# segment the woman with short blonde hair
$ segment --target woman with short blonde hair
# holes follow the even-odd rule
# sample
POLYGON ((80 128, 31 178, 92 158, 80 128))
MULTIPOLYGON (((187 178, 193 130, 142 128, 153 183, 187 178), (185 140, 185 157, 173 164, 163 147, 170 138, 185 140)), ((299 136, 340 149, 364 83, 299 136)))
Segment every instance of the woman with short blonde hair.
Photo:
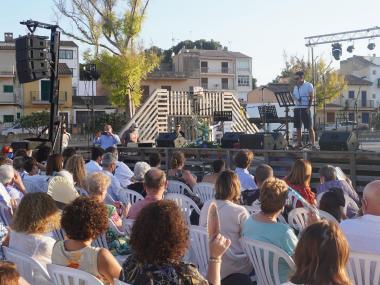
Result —
POLYGON ((68 159, 65 165, 65 169, 69 171, 73 176, 74 181, 76 187, 79 187, 83 189, 86 189, 86 173, 85 162, 82 156, 80 155, 75 154, 68 159))

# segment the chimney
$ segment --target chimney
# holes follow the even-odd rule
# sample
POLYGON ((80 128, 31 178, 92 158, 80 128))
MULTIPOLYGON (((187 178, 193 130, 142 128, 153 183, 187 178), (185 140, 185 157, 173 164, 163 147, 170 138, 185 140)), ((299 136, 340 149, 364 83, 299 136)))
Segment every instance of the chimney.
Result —
POLYGON ((6 32, 5 34, 4 32, 4 39, 6 43, 12 42, 14 41, 13 37, 13 33, 6 32))

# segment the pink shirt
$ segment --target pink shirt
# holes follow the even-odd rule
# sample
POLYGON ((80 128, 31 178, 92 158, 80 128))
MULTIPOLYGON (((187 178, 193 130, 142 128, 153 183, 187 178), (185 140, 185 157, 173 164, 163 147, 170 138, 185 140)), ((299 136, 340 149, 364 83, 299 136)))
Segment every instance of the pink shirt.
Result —
POLYGON ((162 200, 162 198, 157 196, 158 195, 151 194, 147 194, 147 196, 143 199, 145 200, 141 200, 132 205, 128 213, 127 219, 136 219, 140 211, 146 206, 152 203, 157 201, 162 200))

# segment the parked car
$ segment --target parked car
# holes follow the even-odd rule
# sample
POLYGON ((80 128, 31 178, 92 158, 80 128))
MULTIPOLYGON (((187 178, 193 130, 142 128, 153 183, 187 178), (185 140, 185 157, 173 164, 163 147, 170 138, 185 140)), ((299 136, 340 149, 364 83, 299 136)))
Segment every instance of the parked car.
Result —
MULTIPOLYGON (((15 123, 14 125, 10 127, 6 127, 1 130, 1 135, 6 136, 10 136, 22 134, 27 134, 32 135, 35 130, 34 129, 30 129, 22 128, 19 123, 15 123)), ((39 127, 38 130, 38 132, 42 132, 44 128, 45 127, 39 127)), ((46 130, 44 134, 48 134, 46 130)))

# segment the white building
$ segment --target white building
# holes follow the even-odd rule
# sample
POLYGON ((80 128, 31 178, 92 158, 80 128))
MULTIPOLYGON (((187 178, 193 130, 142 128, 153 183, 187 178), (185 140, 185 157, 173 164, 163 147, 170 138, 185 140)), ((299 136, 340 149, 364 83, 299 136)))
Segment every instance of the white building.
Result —
POLYGON ((79 52, 78 47, 76 43, 72 41, 61 41, 60 43, 59 56, 59 62, 62 63, 66 63, 69 68, 71 69, 72 73, 72 78, 73 96, 79 95, 78 94, 79 82, 79 52))

